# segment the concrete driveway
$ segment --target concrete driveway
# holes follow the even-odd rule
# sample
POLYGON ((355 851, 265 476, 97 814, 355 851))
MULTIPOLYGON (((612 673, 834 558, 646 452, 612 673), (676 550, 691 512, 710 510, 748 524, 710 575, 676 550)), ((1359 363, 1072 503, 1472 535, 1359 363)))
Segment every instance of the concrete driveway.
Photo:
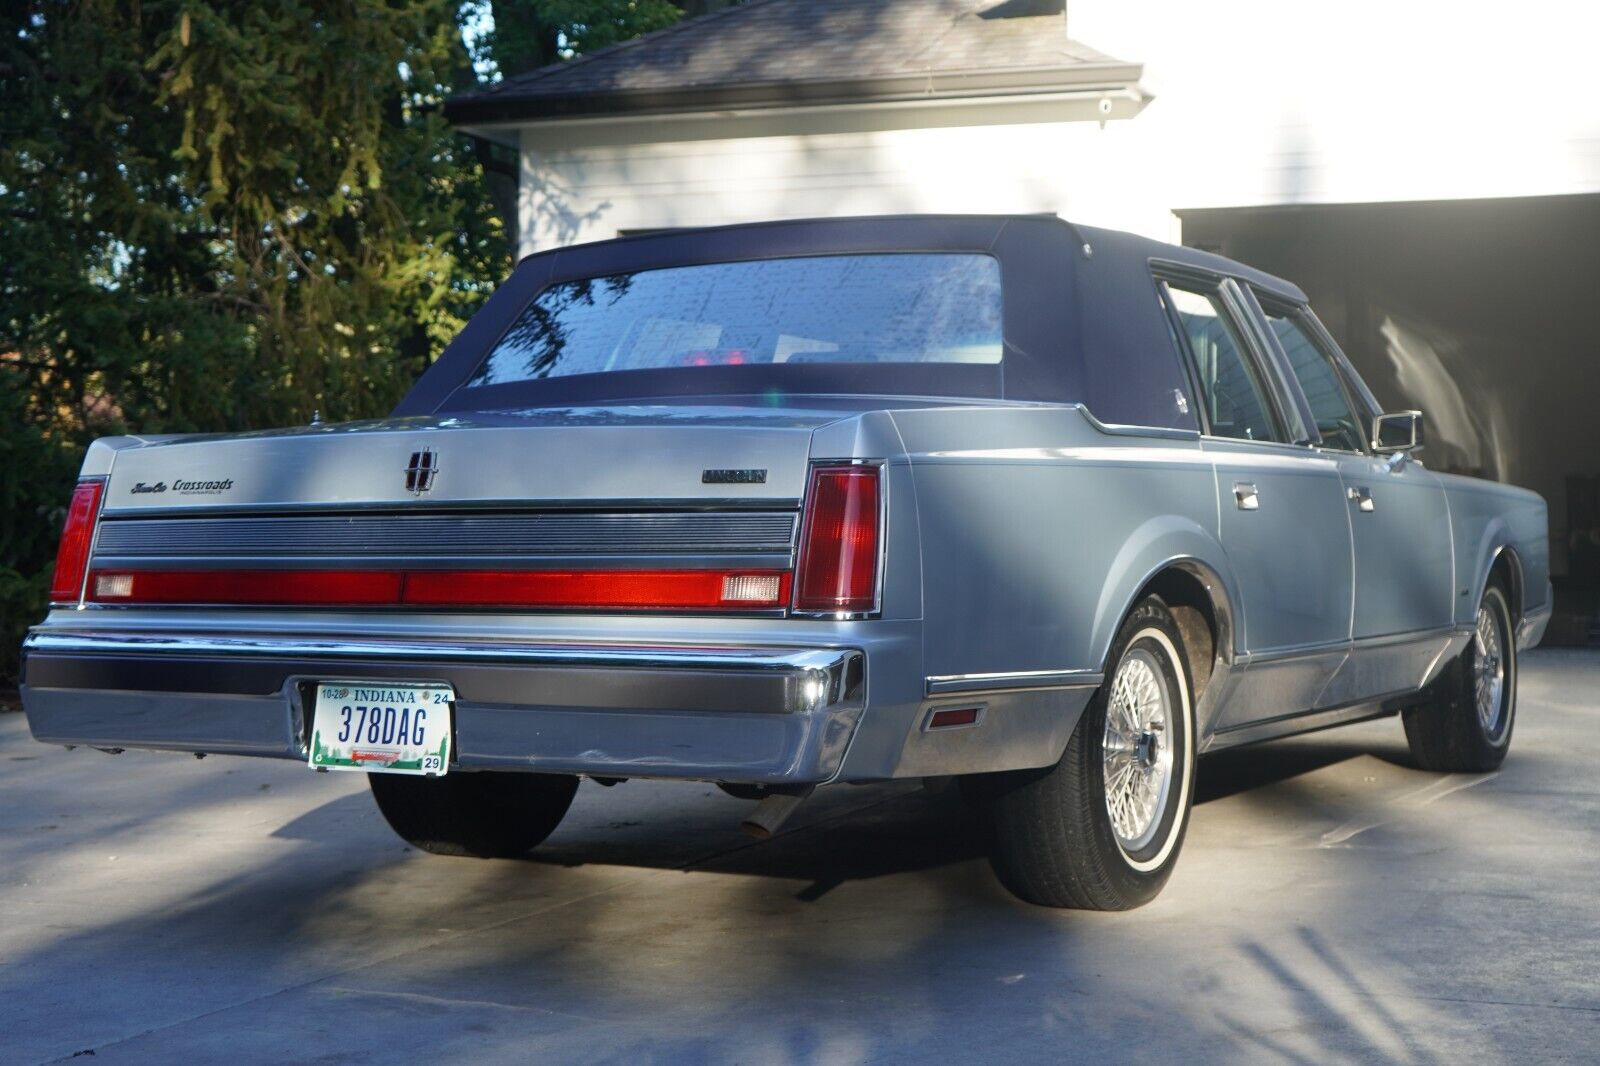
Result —
POLYGON ((1391 719, 1213 757, 1201 762, 1199 802, 1177 874, 1153 906, 1121 916, 1048 911, 1011 901, 992 879, 958 800, 910 786, 832 789, 818 795, 778 839, 756 845, 736 830, 744 804, 701 785, 583 785, 570 818, 532 862, 452 860, 412 852, 388 834, 358 776, 313 774, 292 763, 61 750, 33 743, 19 714, 0 715, 0 1063, 31 1063, 93 1053, 96 1062, 811 1062, 1310 1061, 1595 1061, 1600 1055, 1600 655, 1548 651, 1525 658, 1514 752, 1499 775, 1441 777, 1410 769, 1398 723, 1391 719))

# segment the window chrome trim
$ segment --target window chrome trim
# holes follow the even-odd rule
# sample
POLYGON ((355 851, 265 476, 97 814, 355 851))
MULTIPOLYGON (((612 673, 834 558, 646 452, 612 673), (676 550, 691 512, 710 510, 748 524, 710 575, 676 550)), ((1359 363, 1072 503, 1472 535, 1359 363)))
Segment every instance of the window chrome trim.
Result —
POLYGON ((1243 440, 1250 443, 1270 443, 1289 444, 1294 431, 1285 408, 1280 369, 1272 363, 1258 334, 1259 329, 1235 279, 1186 265, 1153 258, 1149 263, 1152 274, 1161 285, 1161 293, 1190 382, 1202 412, 1197 420, 1203 437, 1224 440, 1243 440), (1256 441, 1251 438, 1217 437, 1210 426, 1208 398, 1198 374, 1198 362, 1169 291, 1173 288, 1209 299, 1214 296, 1222 303, 1222 319, 1240 345, 1240 355, 1264 406, 1264 411, 1277 441, 1256 441))
POLYGON ((1182 440, 1199 440, 1203 435, 1201 430, 1172 427, 1163 427, 1101 422, 1083 403, 1073 402, 1061 406, 1077 408, 1096 431, 1107 435, 1141 437, 1182 440))
POLYGON ((1270 318, 1277 317, 1287 319, 1295 324, 1327 362, 1352 414, 1359 420, 1364 414, 1367 425, 1357 427, 1365 438, 1373 420, 1379 412, 1370 409, 1363 385, 1360 395, 1352 383, 1352 378, 1359 381, 1348 361, 1312 313, 1308 304, 1293 302, 1250 285, 1249 291, 1262 317, 1268 339, 1289 376, 1293 380, 1299 397, 1303 402, 1309 428, 1316 430, 1317 440, 1308 445, 1318 450, 1343 455, 1368 456, 1375 454, 1364 447, 1360 451, 1330 446, 1323 442, 1309 398, 1305 394, 1281 341, 1271 327, 1270 318))
POLYGON ((1223 279, 1221 290, 1242 320, 1257 359, 1272 380, 1268 390, 1272 392, 1289 443, 1301 446, 1307 446, 1320 439, 1305 396, 1270 332, 1259 306, 1248 288, 1232 277, 1223 279))
POLYGON ((1311 327, 1319 339, 1325 344, 1353 397, 1357 406, 1364 409, 1370 417, 1383 412, 1381 406, 1336 340, 1307 303, 1299 306, 1300 317, 1311 327))
POLYGON ((1161 273, 1156 263, 1152 260, 1150 277, 1154 286, 1154 294, 1166 320, 1173 348, 1173 355, 1179 365, 1180 374, 1184 383, 1187 399, 1194 408, 1195 432, 1201 436, 1209 432, 1209 415, 1196 368, 1171 293, 1168 279, 1161 273))

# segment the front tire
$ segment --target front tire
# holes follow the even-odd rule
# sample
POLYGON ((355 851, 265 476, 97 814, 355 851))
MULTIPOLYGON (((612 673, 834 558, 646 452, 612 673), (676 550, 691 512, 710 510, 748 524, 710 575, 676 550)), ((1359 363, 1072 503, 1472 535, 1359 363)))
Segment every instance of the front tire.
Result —
POLYGON ((1160 597, 1141 600, 1124 622, 1111 649, 1109 677, 1086 708, 1059 762, 1046 769, 994 775, 980 786, 992 826, 991 862, 1002 883, 1022 900, 1046 906, 1104 910, 1128 910, 1154 899, 1171 875, 1186 831, 1193 790, 1195 734, 1190 680, 1182 637, 1170 612, 1160 597))
POLYGON ((1436 772, 1479 773, 1498 769, 1508 752, 1515 717, 1517 664, 1514 630, 1507 594, 1502 586, 1494 582, 1486 588, 1478 610, 1475 630, 1465 649, 1428 688, 1423 704, 1405 710, 1402 716, 1409 747, 1420 768, 1436 772))
POLYGON ((577 776, 507 772, 459 772, 436 778, 372 772, 367 776, 378 808, 393 830, 412 846, 434 854, 477 858, 513 858, 522 856, 542 842, 556 829, 570 806, 578 786, 577 776))

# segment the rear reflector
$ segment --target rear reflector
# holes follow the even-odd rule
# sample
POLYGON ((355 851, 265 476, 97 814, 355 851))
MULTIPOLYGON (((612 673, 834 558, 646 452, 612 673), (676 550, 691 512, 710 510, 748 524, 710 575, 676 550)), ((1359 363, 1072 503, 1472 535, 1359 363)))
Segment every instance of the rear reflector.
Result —
POLYGON ((70 501, 51 582, 50 597, 51 604, 76 604, 83 588, 84 578, 104 483, 99 480, 84 480, 76 485, 70 501))
POLYGON ((976 725, 981 716, 980 708, 974 707, 935 710, 929 717, 927 728, 931 730, 963 727, 976 725))
POLYGON ((865 613, 876 609, 880 514, 879 467, 863 465, 820 466, 813 469, 807 496, 798 566, 794 607, 801 611, 831 613, 865 613))
POLYGON ((745 610, 781 607, 789 595, 790 575, 786 572, 731 573, 720 571, 394 571, 255 570, 95 572, 90 598, 97 602, 119 603, 355 606, 509 607, 514 608, 745 610))

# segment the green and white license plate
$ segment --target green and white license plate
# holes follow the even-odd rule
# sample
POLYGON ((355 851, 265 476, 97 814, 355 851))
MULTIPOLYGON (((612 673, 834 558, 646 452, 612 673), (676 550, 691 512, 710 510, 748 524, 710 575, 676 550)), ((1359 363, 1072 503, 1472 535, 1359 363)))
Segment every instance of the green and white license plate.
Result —
POLYGON ((386 682, 334 681, 317 683, 313 710, 309 765, 315 768, 441 776, 447 772, 451 753, 451 721, 454 698, 452 686, 439 684, 401 685, 386 682))

